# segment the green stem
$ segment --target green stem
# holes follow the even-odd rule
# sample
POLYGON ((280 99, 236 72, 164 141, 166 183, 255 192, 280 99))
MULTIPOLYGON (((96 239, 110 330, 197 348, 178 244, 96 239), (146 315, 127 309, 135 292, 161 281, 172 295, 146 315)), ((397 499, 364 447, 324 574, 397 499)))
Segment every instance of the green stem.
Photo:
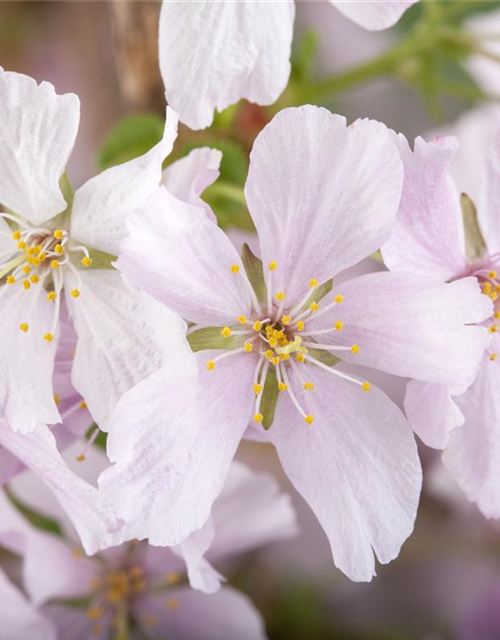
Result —
POLYGON ((210 197, 222 197, 242 205, 246 207, 246 201, 243 190, 242 188, 230 183, 219 180, 207 189, 206 195, 210 197))

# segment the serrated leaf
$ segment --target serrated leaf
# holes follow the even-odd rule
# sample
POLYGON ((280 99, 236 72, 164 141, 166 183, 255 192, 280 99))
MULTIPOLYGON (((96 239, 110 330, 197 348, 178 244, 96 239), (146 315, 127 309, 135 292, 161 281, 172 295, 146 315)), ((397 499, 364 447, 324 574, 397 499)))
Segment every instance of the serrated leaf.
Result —
POLYGON ((242 260, 247 276, 260 304, 265 306, 267 303, 267 288, 264 277, 262 261, 254 255, 248 245, 245 242, 242 249, 242 260))
POLYGON ((271 427, 274 417, 279 394, 278 383, 276 373, 274 368, 271 368, 267 374, 260 404, 260 411, 263 416, 262 425, 266 431, 271 427))
POLYGON ((142 155, 148 151, 162 139, 164 130, 165 120, 159 116, 154 114, 139 114, 128 117, 116 124, 107 137, 98 155, 98 169, 103 170, 133 159, 142 155))
POLYGON ((473 202, 466 193, 461 193, 461 205, 465 235, 466 255, 471 260, 476 260, 481 258, 487 251, 486 246, 479 224, 477 216, 477 210, 473 202))
MULTIPOLYGON (((193 352, 212 349, 231 350, 242 347, 249 336, 240 335, 225 337, 221 335, 222 327, 210 327, 208 328, 203 328, 188 334, 187 338, 193 352)), ((230 328, 233 330, 241 330, 241 325, 237 325, 230 328)))

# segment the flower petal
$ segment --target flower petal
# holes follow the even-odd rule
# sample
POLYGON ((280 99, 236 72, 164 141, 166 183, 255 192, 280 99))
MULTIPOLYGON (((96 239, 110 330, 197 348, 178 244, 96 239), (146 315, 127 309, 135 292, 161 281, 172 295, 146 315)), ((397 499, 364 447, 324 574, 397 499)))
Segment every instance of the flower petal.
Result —
POLYGON ((0 598, 2 605, 0 608, 0 627, 5 633, 8 629, 8 640, 56 640, 57 636, 56 630, 50 622, 36 610, 33 604, 29 602, 26 598, 9 580, 4 572, 0 568, 0 598))
POLYGON ((70 235, 85 245, 116 256, 119 252, 120 241, 126 234, 126 224, 131 213, 144 205, 147 200, 158 187, 162 178, 162 163, 170 153, 177 135, 178 116, 173 110, 167 107, 167 117, 163 139, 144 155, 130 161, 108 169, 88 181, 76 191, 73 206, 70 235))
POLYGON ((402 198, 391 237, 381 250, 386 264, 390 270, 409 272, 442 280, 450 280, 463 273, 466 268, 464 234, 459 194, 448 172, 458 146, 456 139, 449 137, 428 143, 417 137, 413 153, 404 135, 393 136, 400 153, 405 170, 402 198))
POLYGON ((208 518, 213 503, 222 490, 231 461, 251 415, 253 368, 250 354, 234 355, 221 361, 212 372, 205 369, 206 352, 190 358, 178 358, 127 393, 118 404, 112 420, 108 441, 108 457, 116 464, 102 474, 99 483, 107 504, 112 504, 118 515, 126 521, 127 535, 141 539, 148 538, 151 544, 163 546, 178 544, 194 531, 201 528, 208 518))
POLYGON ((149 620, 155 620, 154 630, 163 636, 177 640, 192 640, 196 638, 206 640, 266 640, 263 618, 248 598, 234 589, 226 587, 216 594, 210 595, 204 594, 185 587, 180 587, 142 599, 136 613, 147 629, 149 620))
POLYGON ((69 469, 57 450, 56 443, 49 429, 44 425, 40 425, 30 434, 13 433, 4 422, 0 424, 0 444, 21 460, 29 468, 52 490, 69 516, 80 536, 83 546, 88 554, 95 553, 100 546, 109 546, 111 534, 118 530, 119 524, 110 510, 102 508, 96 488, 84 481, 69 469))
POLYGON ((219 168, 223 153, 217 149, 204 147, 194 149, 185 157, 168 166, 163 173, 162 183, 173 196, 182 201, 204 208, 210 220, 216 221, 216 218, 209 205, 200 198, 201 193, 219 177, 219 168))
MULTIPOLYGON (((85 400, 93 417, 102 429, 106 429, 116 403, 125 392, 169 361, 174 352, 188 356, 191 352, 185 336, 186 324, 181 318, 145 293, 128 285, 121 274, 114 270, 94 270, 81 273, 81 294, 77 299, 67 296, 68 303, 78 336, 78 341, 73 366, 73 384, 85 400)), ((68 290, 77 285, 72 276, 67 278, 68 290)))
POLYGON ((216 326, 236 323, 239 315, 250 315, 251 307, 250 287, 242 262, 230 240, 214 222, 208 219, 203 209, 178 200, 162 187, 140 212, 133 216, 128 226, 129 235, 122 244, 120 258, 115 265, 131 280, 158 300, 188 320, 198 323, 216 326), (232 265, 238 265, 239 273, 233 273, 232 265))
POLYGON ((496 134, 487 154, 485 174, 480 196, 478 210, 478 218, 484 238, 490 254, 497 254, 500 250, 500 223, 498 213, 500 205, 500 133, 496 132, 496 134))
POLYGON ((34 429, 37 422, 56 423, 60 421, 60 416, 54 401, 52 385, 52 375, 56 346, 56 340, 48 343, 42 337, 51 330, 53 311, 40 284, 26 292, 18 281, 12 285, 5 285, 0 288, 0 300, 4 312, 0 317, 0 333, 2 337, 0 344, 0 360, 5 365, 1 367, 0 380, 0 412, 5 416, 13 430, 26 433, 34 429), (19 328, 25 322, 29 328, 26 332, 19 328))
POLYGON ((262 105, 273 104, 287 85, 290 72, 290 57, 295 9, 292 0, 281 2, 212 2, 208 0, 201 0, 194 5, 190 3, 164 2, 161 8, 159 38, 160 69, 165 86, 167 102, 179 113, 180 119, 192 129, 204 129, 212 123, 215 108, 220 111, 244 98, 262 105))
POLYGON ((357 24, 370 31, 374 31, 386 29, 392 26, 398 22, 402 15, 411 5, 419 1, 417 0, 330 0, 341 13, 357 24))
POLYGON ((306 324, 308 332, 332 327, 332 331, 317 337, 321 342, 349 346, 356 343, 360 348, 359 353, 342 352, 342 360, 375 368, 397 375, 411 377, 419 380, 454 385, 458 387, 470 384, 476 375, 484 350, 489 344, 489 335, 484 328, 470 325, 486 320, 492 312, 489 299, 481 293, 475 278, 466 278, 447 284, 412 274, 391 272, 365 275, 340 284, 321 302, 324 307, 338 294, 344 295, 344 301, 316 320, 312 319, 306 324), (342 331, 334 331, 334 324, 339 320, 344 323, 342 331))
POLYGON ((443 456, 444 464, 470 500, 475 502, 486 517, 493 518, 500 518, 500 437, 500 402, 498 392, 500 381, 500 365, 490 360, 488 355, 486 355, 475 382, 464 394, 456 398, 456 402, 465 419, 465 424, 450 435, 450 443, 443 456))
POLYGON ((388 239, 400 200, 403 176, 401 161, 384 125, 370 120, 357 121, 347 128, 345 118, 332 114, 325 109, 308 105, 303 107, 286 109, 277 114, 256 139, 250 158, 250 168, 245 191, 249 209, 258 231, 264 265, 276 261, 278 268, 272 275, 276 291, 284 291, 289 299, 301 298, 307 291, 309 280, 315 278, 321 283, 375 251, 388 239))
POLYGON ((35 224, 41 223, 66 209, 67 205, 58 184, 65 170, 77 133, 80 114, 79 98, 73 94, 57 95, 52 85, 44 81, 39 85, 31 78, 20 73, 6 72, 0 68, 0 138, 2 142, 0 153, 0 203, 35 224))
POLYGON ((374 552, 381 563, 387 563, 397 556, 401 546, 412 531, 419 499, 421 484, 421 470, 415 442, 409 425, 396 405, 374 386, 369 393, 363 392, 360 386, 327 373, 309 364, 306 377, 316 386, 314 392, 303 392, 294 375, 291 380, 299 400, 315 418, 311 426, 306 425, 287 394, 282 394, 275 421, 268 433, 275 446, 284 469, 291 481, 313 510, 329 539, 335 565, 354 581, 370 581, 375 574, 374 552))
POLYGON ((411 380, 407 386, 404 404, 405 412, 414 431, 427 446, 439 449, 444 449, 448 446, 450 432, 464 424, 464 417, 454 401, 449 386, 445 385, 411 380))

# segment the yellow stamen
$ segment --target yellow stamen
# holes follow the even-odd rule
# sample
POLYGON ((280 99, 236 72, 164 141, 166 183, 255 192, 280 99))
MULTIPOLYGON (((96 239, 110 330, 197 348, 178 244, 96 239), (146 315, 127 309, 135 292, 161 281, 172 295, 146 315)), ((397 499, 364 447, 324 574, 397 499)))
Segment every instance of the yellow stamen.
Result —
POLYGON ((31 272, 31 268, 27 265, 22 268, 23 272, 27 274, 31 272))
POLYGON ((48 333, 44 335, 44 340, 48 342, 51 342, 53 339, 53 335, 50 333, 48 333))
POLYGON ((179 608, 179 603, 178 599, 174 598, 170 598, 167 602, 167 607, 172 610, 175 610, 179 608))
POLYGON ((276 262, 275 261, 271 261, 271 263, 269 265, 269 270, 272 271, 276 270, 278 266, 276 262))
POLYGON ((318 285, 318 280, 316 279, 311 279, 309 282, 309 287, 312 288, 317 287, 318 285))
POLYGON ((10 285, 10 284, 14 284, 16 280, 14 276, 10 275, 9 275, 6 280, 6 283, 10 285))
POLYGON ((303 389, 306 390, 314 390, 314 385, 312 382, 306 381, 303 386, 303 389))
POLYGON ((245 315, 241 315, 237 317, 239 324, 246 324, 247 322, 247 317, 245 315))
POLYGON ((80 400, 79 407, 82 409, 87 409, 87 404, 86 402, 82 400, 81 402, 80 400))
POLYGON ((258 384, 254 384, 253 387, 254 392, 257 396, 258 395, 263 391, 263 389, 262 385, 258 384))
POLYGON ((253 330, 258 332, 259 331, 262 329, 262 324, 260 321, 256 321, 252 326, 252 328, 253 330))
POLYGON ((90 266, 92 263, 92 259, 88 257, 85 256, 81 261, 82 265, 86 267, 90 266))
POLYGON ((21 331, 26 332, 29 330, 29 325, 26 323, 21 323, 19 327, 21 331))
POLYGON ((493 292, 488 296, 492 299, 490 300, 496 301, 498 297, 498 293, 497 292, 493 292))
POLYGON ((343 328, 343 323, 341 321, 337 321, 335 324, 335 329, 339 331, 341 331, 343 328))
POLYGON ((30 281, 34 284, 38 283, 40 279, 38 275, 34 274, 31 276, 30 277, 30 281))
POLYGON ((232 263, 231 268, 232 273, 239 273, 240 269, 240 266, 237 264, 233 264, 232 263))
POLYGON ((23 284, 24 289, 28 290, 29 288, 30 290, 31 285, 29 281, 30 280, 24 280, 22 284, 23 284))
POLYGON ((74 298, 78 298, 80 296, 80 292, 79 290, 75 288, 76 289, 71 290, 71 296, 74 298))
POLYGON ((278 388, 280 392, 282 392, 287 391, 288 387, 288 385, 284 383, 280 382, 279 384, 278 382, 278 388))
POLYGON ((281 323, 285 326, 287 326, 289 325, 291 321, 291 317, 286 315, 283 315, 281 319, 281 323))
POLYGON ((367 381, 365 381, 362 385, 362 387, 363 391, 368 392, 370 390, 371 386, 371 384, 367 381))
POLYGON ((334 300, 335 302, 335 303, 339 304, 343 302, 344 298, 342 295, 337 295, 334 300))
POLYGON ((52 260, 50 264, 51 264, 51 268, 57 270, 59 267, 59 261, 55 259, 56 260, 52 260))
POLYGON ((313 416, 309 414, 304 419, 306 424, 312 424, 314 420, 314 418, 313 416))
POLYGON ((313 301, 310 305, 310 307, 309 307, 311 311, 317 311, 319 308, 319 304, 317 302, 313 301))
POLYGON ((492 353, 490 356, 490 360, 492 361, 496 361, 498 357, 499 356, 495 353, 492 353))
POLYGON ((490 333, 494 333, 498 332, 498 325, 496 324, 492 324, 488 329, 488 330, 490 333))
POLYGON ((54 248, 54 251, 59 254, 61 254, 64 252, 64 248, 63 245, 59 244, 56 244, 54 248))
POLYGON ((494 317, 497 319, 500 319, 500 311, 495 311, 494 313, 494 317))
POLYGON ((285 299, 285 293, 281 291, 277 293, 275 297, 277 301, 281 302, 282 301, 285 299))
POLYGON ((488 277, 492 279, 496 278, 497 274, 497 272, 493 270, 488 273, 488 277))
POLYGON ((97 620, 101 618, 104 614, 104 611, 102 607, 95 606, 88 609, 86 614, 89 619, 93 620, 97 620))
POLYGON ((260 413, 256 413, 253 418, 255 422, 260 423, 262 423, 263 419, 263 415, 260 413))
POLYGON ((302 321, 298 321, 296 324, 297 330, 300 332, 304 330, 305 328, 305 323, 302 321))
POLYGON ((265 357, 268 359, 272 359, 274 356, 274 352, 272 350, 268 350, 264 352, 265 357))
POLYGON ((226 338, 230 336, 232 332, 231 328, 226 326, 221 331, 221 335, 226 338))
POLYGON ((172 571, 167 574, 166 577, 167 582, 172 585, 178 583, 180 579, 180 577, 178 573, 172 571))
POLYGON ((244 352, 249 353, 251 353, 253 350, 253 344, 248 342, 246 344, 245 342, 243 349, 244 347, 244 352))
POLYGON ((54 394, 53 396, 55 404, 58 405, 60 402, 60 398, 59 394, 54 394))
POLYGON ((295 357, 296 361, 302 363, 305 361, 305 356, 301 353, 297 353, 295 357))
POLYGON ((63 239, 64 235, 63 231, 59 229, 58 229, 53 232, 54 239, 60 240, 63 239))
POLYGON ((207 370, 211 371, 214 370, 216 365, 214 361, 213 360, 209 360, 206 365, 207 370))
POLYGON ((15 240, 19 240, 21 237, 21 233, 19 231, 15 231, 12 235, 12 238, 15 240))
POLYGON ((27 245, 26 244, 24 241, 19 241, 17 247, 21 250, 25 250, 27 245))
POLYGON ((47 293, 47 300, 49 301, 53 301, 57 299, 57 294, 55 291, 51 291, 47 293))
POLYGON ((351 348, 352 353, 356 354, 359 353, 360 349, 359 345, 353 344, 351 348))

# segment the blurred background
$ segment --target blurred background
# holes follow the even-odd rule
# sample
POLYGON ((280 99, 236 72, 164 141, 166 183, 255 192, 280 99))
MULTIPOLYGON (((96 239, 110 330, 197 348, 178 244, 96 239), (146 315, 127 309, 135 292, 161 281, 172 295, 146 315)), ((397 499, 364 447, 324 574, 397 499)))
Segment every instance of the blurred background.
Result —
MULTIPOLYGON (((439 453, 421 446, 425 484, 415 531, 394 563, 378 567, 378 577, 369 584, 353 584, 334 568, 324 534, 302 499, 294 495, 303 535, 298 539, 277 543, 241 559, 230 567, 223 567, 231 582, 247 592, 264 614, 271 640, 500 640, 500 523, 486 520, 460 493, 441 465, 439 453)), ((69 172, 75 187, 101 169, 143 152, 160 136, 165 105, 157 61, 157 28, 159 9, 158 2, 40 2, 0 2, 0 66, 53 83, 58 93, 75 92, 81 99, 81 126, 69 172)), ((455 132, 455 119, 483 105, 490 88, 483 90, 465 60, 431 58, 431 69, 408 69, 398 78, 379 78, 343 92, 324 93, 319 100, 307 87, 378 57, 411 30, 425 8, 414 6, 396 28, 380 33, 368 33, 344 18, 326 2, 297 2, 294 68, 290 85, 274 109, 309 101, 323 104, 352 120, 362 116, 378 119, 411 139, 438 127, 440 131, 455 132), (421 81, 434 75, 448 84, 439 105, 432 103, 432 94, 421 81)), ((247 153, 256 134, 272 116, 272 110, 242 104, 218 116, 211 130, 194 133, 181 128, 176 154, 181 155, 197 145, 219 146, 225 153, 221 182, 240 188, 246 176, 247 153)), ((242 203, 215 186, 208 196, 223 226, 232 232, 237 243, 252 230, 242 203)), ((250 441, 242 446, 238 456, 256 469, 271 471, 291 493, 272 448, 250 441)), ((381 376, 371 379, 401 404, 405 381, 381 376)), ((496 2, 471 4, 463 11, 467 18, 479 8, 500 25, 496 2)), ((376 261, 368 261, 357 267, 357 272, 382 268, 376 261)), ((488 108, 495 108, 495 99, 490 99, 488 108)))

